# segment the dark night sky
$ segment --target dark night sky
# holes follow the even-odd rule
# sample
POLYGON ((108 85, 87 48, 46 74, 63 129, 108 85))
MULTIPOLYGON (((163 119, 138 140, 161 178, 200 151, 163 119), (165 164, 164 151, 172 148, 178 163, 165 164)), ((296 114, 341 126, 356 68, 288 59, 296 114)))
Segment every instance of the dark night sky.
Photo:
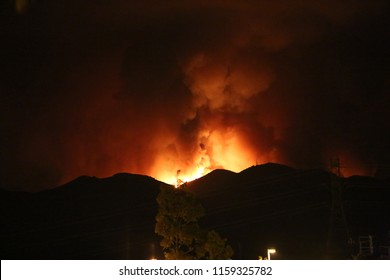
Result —
POLYGON ((374 175, 389 174, 390 156, 389 98, 390 82, 389 67, 390 33, 388 1, 375 0, 227 1, 163 1, 87 0, 81 1, 9 0, 1 4, 0 101, 0 185, 9 189, 37 190, 55 186, 81 175, 108 176, 118 172, 142 173, 164 179, 175 176, 178 169, 188 175, 194 167, 201 167, 206 171, 221 167, 238 171, 256 163, 272 161, 303 168, 325 166, 331 157, 341 157, 345 175, 358 174, 374 175))

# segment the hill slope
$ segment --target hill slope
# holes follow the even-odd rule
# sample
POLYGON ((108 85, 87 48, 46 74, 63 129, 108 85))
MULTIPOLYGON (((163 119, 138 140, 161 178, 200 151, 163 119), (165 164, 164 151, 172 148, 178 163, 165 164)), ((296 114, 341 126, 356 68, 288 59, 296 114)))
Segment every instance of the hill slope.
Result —
MULTIPOLYGON (((155 216, 157 212, 156 196, 162 183, 147 176, 128 174, 118 174, 108 178, 101 179, 83 176, 67 184, 48 191, 32 193, 0 191, 1 214, 0 251, 2 259, 143 259, 162 255, 159 246, 159 237, 154 234, 155 216)), ((182 186, 195 193, 201 200, 206 210, 206 215, 201 222, 204 227, 215 229, 228 239, 235 252, 234 259, 255 259, 260 255, 265 255, 266 248, 277 247, 278 253, 274 258, 287 259, 317 259, 330 258, 327 246, 331 200, 329 185, 332 177, 329 173, 319 170, 298 170, 285 166, 274 164, 267 164, 249 168, 239 173, 222 170, 216 170, 197 180, 182 186)), ((341 178, 337 181, 342 185, 345 209, 350 236, 356 239, 359 235, 374 234, 378 243, 386 242, 385 237, 390 227, 390 181, 363 177, 352 177, 345 179, 341 178)), ((339 252, 338 258, 346 257, 349 252, 339 252)))

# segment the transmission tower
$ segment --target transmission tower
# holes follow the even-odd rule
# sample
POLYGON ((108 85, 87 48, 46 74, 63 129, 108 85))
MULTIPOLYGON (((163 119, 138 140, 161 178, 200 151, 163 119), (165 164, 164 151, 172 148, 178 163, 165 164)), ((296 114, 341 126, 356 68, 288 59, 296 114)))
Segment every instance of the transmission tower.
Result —
POLYGON ((332 259, 343 259, 348 257, 348 252, 349 232, 346 220, 343 204, 343 197, 342 197, 344 186, 345 188, 342 178, 340 162, 339 158, 335 158, 330 160, 330 184, 331 202, 331 206, 329 228, 327 244, 327 258, 332 259))

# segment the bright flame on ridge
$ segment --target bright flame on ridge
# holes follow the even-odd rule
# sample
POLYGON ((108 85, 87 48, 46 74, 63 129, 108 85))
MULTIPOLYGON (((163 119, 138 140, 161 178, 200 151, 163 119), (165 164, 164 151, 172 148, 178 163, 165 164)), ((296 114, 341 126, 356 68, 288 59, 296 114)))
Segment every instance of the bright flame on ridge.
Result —
POLYGON ((267 158, 259 158, 254 150, 243 139, 237 130, 215 130, 206 134, 200 134, 198 137, 199 146, 195 152, 186 154, 186 151, 171 153, 173 152, 161 150, 156 160, 151 173, 155 178, 168 184, 178 187, 183 184, 197 179, 216 169, 225 169, 236 172, 239 172, 257 163, 265 162, 271 160, 267 158))

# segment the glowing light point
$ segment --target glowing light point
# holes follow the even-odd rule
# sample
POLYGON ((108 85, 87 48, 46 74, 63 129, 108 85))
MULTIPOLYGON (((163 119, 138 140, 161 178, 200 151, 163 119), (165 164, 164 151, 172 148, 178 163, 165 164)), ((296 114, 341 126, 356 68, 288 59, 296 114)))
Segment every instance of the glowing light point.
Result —
POLYGON ((267 249, 267 252, 268 260, 271 260, 271 254, 277 253, 276 252, 276 250, 271 248, 272 249, 267 249))

